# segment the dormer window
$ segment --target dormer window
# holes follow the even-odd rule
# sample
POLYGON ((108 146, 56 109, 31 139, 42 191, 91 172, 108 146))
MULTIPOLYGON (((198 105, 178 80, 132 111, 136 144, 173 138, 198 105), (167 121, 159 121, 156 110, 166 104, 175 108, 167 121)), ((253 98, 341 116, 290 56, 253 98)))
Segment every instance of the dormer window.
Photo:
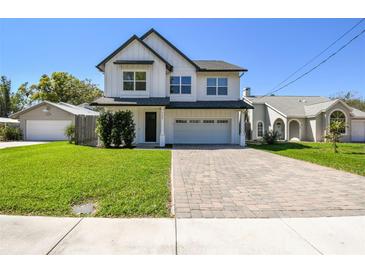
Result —
POLYGON ((126 91, 146 91, 146 72, 142 71, 124 71, 123 74, 123 90, 126 91))
POLYGON ((191 94, 191 77, 189 76, 171 76, 170 79, 170 94, 191 94))
POLYGON ((228 93, 228 79, 226 78, 207 78, 207 95, 227 95, 228 93))

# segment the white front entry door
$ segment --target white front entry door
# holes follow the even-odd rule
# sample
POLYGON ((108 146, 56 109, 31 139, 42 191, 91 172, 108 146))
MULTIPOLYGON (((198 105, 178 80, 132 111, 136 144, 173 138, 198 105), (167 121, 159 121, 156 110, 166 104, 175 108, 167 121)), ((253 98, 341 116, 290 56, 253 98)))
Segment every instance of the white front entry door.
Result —
POLYGON ((190 118, 188 119, 182 118, 174 120, 174 143, 177 144, 227 144, 231 143, 231 120, 224 118, 219 119, 203 118, 190 118))
POLYGON ((62 140, 67 140, 67 136, 65 136, 65 130, 67 126, 71 124, 71 120, 26 120, 26 140, 45 140, 49 141, 62 140))
POLYGON ((365 121, 358 121, 354 120, 351 124, 351 140, 354 142, 365 142, 365 121))

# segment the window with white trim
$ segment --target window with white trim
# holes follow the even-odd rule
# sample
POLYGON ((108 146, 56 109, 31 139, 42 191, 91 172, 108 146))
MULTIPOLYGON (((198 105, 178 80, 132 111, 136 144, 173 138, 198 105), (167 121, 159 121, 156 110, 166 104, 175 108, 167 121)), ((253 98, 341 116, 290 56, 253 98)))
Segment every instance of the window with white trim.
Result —
POLYGON ((191 85, 192 79, 191 81, 191 76, 171 76, 170 79, 170 94, 191 94, 191 85))
POLYGON ((124 71, 123 74, 123 90, 126 91, 146 91, 146 72, 144 71, 124 71))
POLYGON ((345 125, 344 126, 340 132, 340 133, 345 134, 346 132, 346 116, 342 111, 338 110, 334 111, 333 111, 330 116, 330 124, 331 124, 336 121, 337 122, 341 122, 345 125))
POLYGON ((207 78, 207 95, 227 95, 228 93, 228 78, 207 78))
POLYGON ((263 122, 259 121, 257 124, 257 137, 263 137, 263 131, 264 133, 263 126, 263 122))

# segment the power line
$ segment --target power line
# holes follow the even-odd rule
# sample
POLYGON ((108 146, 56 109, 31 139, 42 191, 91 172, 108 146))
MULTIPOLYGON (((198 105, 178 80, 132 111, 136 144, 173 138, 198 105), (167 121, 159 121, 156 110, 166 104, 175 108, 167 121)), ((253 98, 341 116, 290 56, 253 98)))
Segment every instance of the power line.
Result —
POLYGON ((316 69, 323 64, 333 57, 342 50, 359 37, 364 33, 365 33, 365 29, 364 28, 361 32, 350 40, 336 51, 329 56, 318 64, 309 70, 298 77, 277 89, 269 93, 262 96, 263 97, 267 96, 276 92, 286 87, 300 79, 307 75, 311 72, 316 69))
POLYGON ((311 63, 315 60, 320 56, 334 45, 340 40, 354 29, 359 25, 365 20, 365 18, 363 18, 359 21, 348 30, 344 33, 338 38, 323 50, 318 54, 316 55, 307 62, 292 73, 282 81, 274 87, 271 90, 271 92, 282 85, 284 83, 289 79, 296 74, 305 67, 311 63))

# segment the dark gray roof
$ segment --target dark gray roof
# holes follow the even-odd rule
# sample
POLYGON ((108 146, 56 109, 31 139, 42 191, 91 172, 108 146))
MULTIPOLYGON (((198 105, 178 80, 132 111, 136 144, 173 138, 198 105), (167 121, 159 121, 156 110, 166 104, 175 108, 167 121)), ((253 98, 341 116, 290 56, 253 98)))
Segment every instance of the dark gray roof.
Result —
POLYGON ((149 64, 153 64, 154 62, 154 60, 117 60, 112 63, 117 64, 140 64, 144 65, 149 64))
POLYGON ((113 105, 122 106, 164 106, 168 105, 170 101, 168 97, 164 97, 142 98, 128 98, 108 97, 101 97, 90 104, 93 106, 115 106, 113 105))
POLYGON ((200 69, 198 70, 203 71, 246 71, 248 70, 244 68, 227 62, 219 60, 194 60, 194 62, 200 69))
POLYGON ((162 97, 140 98, 124 98, 106 97, 101 97, 89 105, 96 106, 165 106, 170 109, 252 109, 253 107, 247 103, 242 100, 220 101, 207 101, 185 102, 171 102, 168 97, 162 97))
POLYGON ((242 100, 233 100, 231 101, 207 101, 185 102, 175 102, 177 101, 171 102, 167 107, 167 108, 174 109, 253 109, 253 107, 247 103, 242 100))

